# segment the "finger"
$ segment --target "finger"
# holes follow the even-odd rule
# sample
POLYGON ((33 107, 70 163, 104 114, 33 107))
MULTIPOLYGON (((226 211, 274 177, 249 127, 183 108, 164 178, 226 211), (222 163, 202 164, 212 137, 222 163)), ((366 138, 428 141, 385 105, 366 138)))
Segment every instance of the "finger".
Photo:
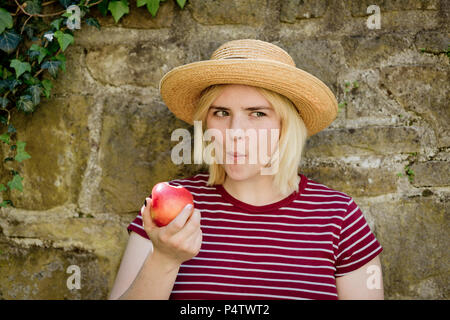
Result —
POLYGON ((197 255, 200 250, 202 242, 202 232, 200 228, 194 235, 194 236, 191 243, 192 243, 192 248, 193 252, 197 255))
POLYGON ((144 228, 146 228, 150 230, 153 228, 154 224, 152 220, 150 212, 150 208, 152 200, 151 198, 146 198, 146 203, 147 205, 144 204, 143 209, 142 207, 141 212, 143 223, 144 228))
POLYGON ((194 211, 189 218, 185 224, 185 226, 175 235, 178 237, 186 239, 190 237, 194 234, 200 229, 200 225, 201 215, 199 210, 198 209, 194 209, 194 211))
POLYGON ((185 228, 183 230, 176 234, 173 238, 176 243, 180 243, 181 245, 181 249, 192 254, 197 254, 200 248, 202 239, 202 232, 200 228, 196 229, 194 233, 193 233, 187 237, 183 236, 179 236, 181 235, 179 234, 183 232, 185 228))
POLYGON ((194 209, 192 205, 188 203, 183 209, 166 227, 169 234, 173 235, 180 231, 184 226, 186 222, 191 215, 194 209))

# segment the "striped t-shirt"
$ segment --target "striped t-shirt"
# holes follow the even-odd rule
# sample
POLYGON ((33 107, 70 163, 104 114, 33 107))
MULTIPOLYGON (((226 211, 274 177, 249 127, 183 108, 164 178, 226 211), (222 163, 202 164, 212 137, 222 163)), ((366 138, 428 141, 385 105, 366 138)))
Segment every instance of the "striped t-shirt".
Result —
MULTIPOLYGON (((375 257, 383 250, 367 223, 361 210, 349 195, 332 189, 300 174, 299 192, 295 192, 280 201, 262 206, 256 206, 245 203, 231 196, 222 185, 207 186, 208 174, 198 174, 190 178, 169 181, 173 185, 181 185, 190 191, 194 198, 194 207, 200 210, 203 239, 200 251, 198 255, 182 264, 170 295, 171 299, 337 299, 336 277, 342 276, 359 268, 375 257)), ((148 239, 142 225, 142 219, 140 211, 128 227, 129 232, 133 231, 148 239)))

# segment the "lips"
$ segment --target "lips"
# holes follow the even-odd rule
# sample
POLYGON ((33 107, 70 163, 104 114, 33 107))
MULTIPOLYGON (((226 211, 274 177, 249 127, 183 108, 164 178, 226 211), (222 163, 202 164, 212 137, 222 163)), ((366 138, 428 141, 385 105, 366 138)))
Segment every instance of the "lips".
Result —
POLYGON ((233 153, 227 153, 228 155, 232 157, 237 157, 235 158, 240 157, 246 157, 246 155, 244 154, 239 153, 235 152, 233 153))

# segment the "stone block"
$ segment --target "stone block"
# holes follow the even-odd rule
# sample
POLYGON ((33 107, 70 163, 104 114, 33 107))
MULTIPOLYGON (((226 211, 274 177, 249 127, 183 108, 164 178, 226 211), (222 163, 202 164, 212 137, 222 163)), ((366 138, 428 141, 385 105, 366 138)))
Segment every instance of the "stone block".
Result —
POLYGON ((429 162, 417 163, 411 165, 411 169, 414 173, 413 185, 417 187, 425 187, 446 186, 450 185, 450 166, 449 162, 443 161, 427 161, 429 162))
POLYGON ((340 42, 344 51, 346 63, 352 68, 369 69, 380 65, 391 56, 404 50, 414 50, 412 47, 412 36, 406 35, 403 33, 382 33, 384 34, 357 35, 343 36, 340 42))
POLYGON ((66 70, 65 72, 60 68, 56 79, 53 79, 47 71, 44 75, 44 78, 49 80, 52 82, 53 86, 50 99, 56 96, 61 95, 73 94, 88 95, 94 94, 100 90, 98 85, 89 75, 86 67, 85 58, 87 51, 86 49, 76 44, 69 46, 64 53, 66 60, 65 66, 66 70))
POLYGON ((425 197, 421 196, 411 197, 404 196, 397 199, 388 197, 361 200, 359 203, 365 213, 373 218, 377 238, 385 250, 381 254, 385 294, 386 299, 448 299, 450 295, 448 284, 450 265, 450 257, 447 245, 450 240, 448 232, 450 226, 449 222, 448 207, 449 193, 439 196, 425 197))
POLYGON ((329 5, 327 1, 320 1, 308 0, 304 1, 300 0, 289 0, 285 1, 281 1, 281 5, 280 20, 282 22, 294 23, 297 19, 301 19, 318 18, 323 17, 329 5))
POLYGON ((421 132, 417 129, 413 127, 375 126, 369 126, 358 128, 328 128, 309 138, 306 143, 305 152, 305 157, 336 157, 356 155, 371 155, 378 154, 378 155, 415 152, 420 150, 421 140, 421 132))
MULTIPOLYGON (((375 3, 381 8, 381 12, 402 11, 419 10, 423 11, 428 10, 439 10, 439 0, 400 0, 394 1, 386 0, 382 0, 375 3)), ((367 7, 374 4, 372 0, 353 0, 349 1, 352 15, 355 16, 363 16, 367 14, 367 7)))
POLYGON ((347 66, 345 64, 344 52, 339 41, 333 41, 335 40, 311 38, 313 39, 293 39, 290 41, 285 41, 279 45, 286 50, 292 57, 295 62, 297 67, 306 71, 318 78, 328 86, 335 95, 337 94, 337 85, 336 80, 339 74, 347 70, 347 66))
POLYGON ((0 257, 0 281, 1 285, 0 292, 0 299, 14 300, 91 300, 106 299, 108 294, 107 276, 98 268, 99 259, 91 253, 44 247, 40 240, 28 241, 22 239, 10 240, 0 236, 0 249, 2 253, 0 257), (80 269, 80 289, 73 288, 69 289, 67 285, 67 279, 72 275, 66 272, 70 265, 77 265, 80 269))
POLYGON ((109 292, 112 287, 128 237, 126 227, 138 212, 134 212, 123 216, 115 214, 81 215, 77 212, 75 205, 60 206, 47 211, 32 211, 10 208, 3 208, 0 217, 0 265, 1 296, 5 299, 106 299, 109 292), (71 274, 67 274, 67 268, 71 265, 79 266, 81 272, 80 283, 82 288, 69 290, 66 283, 71 274))
POLYGON ((448 105, 450 94, 450 86, 448 68, 448 60, 447 67, 438 65, 410 66, 395 66, 382 68, 380 72, 380 81, 386 89, 391 93, 393 98, 407 111, 411 112, 423 119, 434 132, 437 139, 437 147, 444 147, 450 145, 450 121, 450 109, 448 105))
POLYGON ((112 94, 106 99, 99 145, 98 166, 101 167, 100 180, 98 185, 93 192, 90 208, 95 212, 105 212, 109 211, 122 212, 130 212, 141 206, 146 196, 150 194, 152 187, 158 182, 184 177, 195 174, 198 169, 194 164, 184 164, 178 165, 171 161, 171 150, 179 141, 171 141, 172 132, 179 128, 191 128, 186 123, 177 119, 158 99, 148 102, 112 94))
POLYGON ((104 46, 89 50, 86 56, 86 66, 92 77, 102 85, 110 85, 115 87, 119 87, 125 85, 130 85, 140 87, 146 87, 150 86, 157 89, 162 76, 172 68, 184 63, 182 59, 180 49, 173 45, 159 46, 157 43, 136 41, 132 44, 125 44, 104 46))
MULTIPOLYGON (((87 160, 90 150, 88 120, 89 110, 94 102, 91 96, 72 95, 67 97, 54 98, 42 101, 36 111, 32 114, 25 114, 21 112, 14 112, 14 125, 17 130, 17 140, 27 142, 25 150, 30 154, 31 158, 19 163, 20 173, 23 178, 23 193, 18 190, 7 191, 7 196, 18 207, 37 210, 50 208, 66 202, 75 202, 81 188, 82 177, 87 164, 87 160)), ((7 162, 3 164, 3 171, 11 170, 14 164, 7 162)))
MULTIPOLYGON (((301 166, 300 172, 304 174, 309 178, 336 190, 346 193, 350 196, 355 197, 364 197, 381 195, 388 193, 396 192, 398 179, 395 172, 385 167, 364 168, 357 164, 352 165, 341 163, 336 163, 332 165, 328 164, 319 164, 312 166, 309 165, 301 166)), ((309 161, 306 159, 305 164, 309 161)), ((374 165, 378 166, 378 163, 374 165)))
POLYGON ((268 3, 257 0, 220 0, 216 1, 210 0, 190 0, 188 8, 190 11, 194 20, 198 23, 205 25, 243 24, 244 25, 260 26, 264 24, 268 3))

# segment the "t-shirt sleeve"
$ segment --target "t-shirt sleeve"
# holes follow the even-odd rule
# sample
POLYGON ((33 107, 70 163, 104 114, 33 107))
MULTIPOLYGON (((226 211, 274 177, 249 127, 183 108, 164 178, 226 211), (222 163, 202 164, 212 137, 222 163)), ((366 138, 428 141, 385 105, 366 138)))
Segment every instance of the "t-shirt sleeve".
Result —
POLYGON ((383 249, 370 228, 362 212, 353 199, 350 198, 341 228, 335 265, 336 269, 335 274, 336 277, 342 276, 355 270, 356 270, 367 263, 381 253, 383 249))
MULTIPOLYGON (((129 234, 133 231, 140 235, 141 236, 147 239, 149 239, 149 238, 143 227, 142 213, 144 209, 145 205, 144 203, 134 220, 128 225, 127 230, 129 234)), ((149 196, 150 198, 152 197, 150 196, 149 196)))

